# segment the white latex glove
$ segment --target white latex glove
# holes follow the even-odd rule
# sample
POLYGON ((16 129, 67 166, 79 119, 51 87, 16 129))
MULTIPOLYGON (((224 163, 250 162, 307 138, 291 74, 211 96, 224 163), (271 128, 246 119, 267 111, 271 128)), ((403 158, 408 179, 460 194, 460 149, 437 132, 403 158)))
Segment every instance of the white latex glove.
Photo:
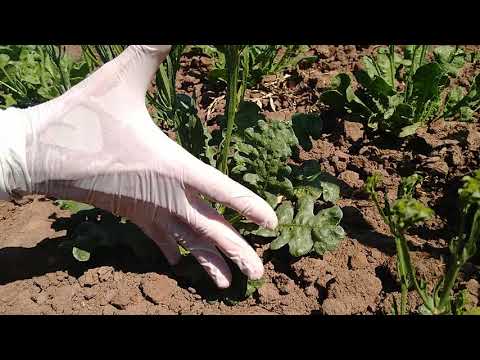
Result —
POLYGON ((211 207, 199 198, 200 194, 234 209, 256 223, 268 228, 275 228, 277 224, 275 212, 267 203, 251 191, 197 159, 163 133, 153 122, 146 108, 145 101, 146 92, 160 64, 168 54, 170 46, 157 45, 153 46, 130 46, 122 54, 60 97, 40 105, 25 110, 11 109, 0 112, 0 142, 4 143, 0 147, 0 190, 11 195, 15 192, 40 194, 87 203, 130 219, 155 241, 171 264, 176 264, 180 259, 177 242, 188 248, 220 288, 231 286, 231 272, 218 250, 227 256, 251 279, 259 279, 263 274, 263 264, 255 252, 230 224, 211 207))

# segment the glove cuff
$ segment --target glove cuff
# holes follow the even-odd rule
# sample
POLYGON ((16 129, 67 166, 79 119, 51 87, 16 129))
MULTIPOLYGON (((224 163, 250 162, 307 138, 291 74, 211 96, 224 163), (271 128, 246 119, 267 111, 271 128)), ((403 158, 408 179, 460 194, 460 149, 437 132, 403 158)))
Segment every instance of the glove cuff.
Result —
POLYGON ((18 198, 26 194, 31 193, 31 180, 27 169, 26 152, 26 144, 27 128, 29 123, 27 114, 23 110, 12 108, 5 110, 0 110, 0 200, 9 200, 13 198, 18 198))

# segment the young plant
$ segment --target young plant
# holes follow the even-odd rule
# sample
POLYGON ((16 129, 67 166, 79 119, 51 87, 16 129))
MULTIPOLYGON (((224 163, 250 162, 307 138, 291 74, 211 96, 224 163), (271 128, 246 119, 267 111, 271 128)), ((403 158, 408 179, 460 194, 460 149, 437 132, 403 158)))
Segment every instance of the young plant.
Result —
MULTIPOLYGON (((317 57, 307 56, 308 46, 304 45, 247 45, 243 51, 243 57, 241 67, 241 71, 248 75, 245 79, 245 85, 249 87, 257 85, 264 76, 277 74, 288 69, 294 68, 302 61, 314 61, 317 57)), ((210 57, 213 61, 213 68, 209 75, 210 80, 215 81, 221 80, 227 82, 227 72, 226 57, 221 46, 202 45, 192 48, 210 57)))
POLYGON ((305 55, 309 48, 308 46, 304 45, 253 45, 249 47, 251 74, 249 81, 249 85, 253 86, 260 82, 263 76, 278 74, 286 70, 294 68, 302 61, 313 61, 317 58, 315 57, 305 55))
POLYGON ((314 252, 318 255, 324 255, 325 252, 334 250, 345 236, 345 230, 339 225, 343 216, 342 210, 335 204, 339 198, 339 187, 333 177, 321 171, 320 167, 316 161, 307 161, 302 166, 293 168, 292 180, 294 187, 291 196, 284 195, 280 197, 276 211, 279 222, 277 229, 271 230, 261 228, 251 232, 255 235, 265 237, 275 237, 270 246, 271 250, 277 250, 288 244, 290 254, 296 258, 314 252), (315 211, 315 206, 321 209, 315 211))
POLYGON ((100 66, 112 60, 120 54, 127 47, 124 45, 82 45, 82 53, 85 60, 89 66, 91 72, 100 66))
POLYGON ((89 73, 88 65, 82 61, 75 62, 67 55, 63 46, 55 45, 36 45, 28 46, 6 45, 0 47, 0 108, 7 108, 14 105, 21 108, 32 106, 54 98, 58 96, 85 78, 89 73))
POLYGON ((422 181, 422 177, 417 174, 403 179, 399 187, 396 200, 391 204, 384 191, 384 202, 382 206, 376 190, 380 182, 380 178, 377 174, 368 178, 366 185, 366 189, 383 219, 388 226, 394 238, 397 252, 397 270, 399 275, 401 288, 401 300, 400 307, 394 302, 394 313, 403 315, 407 313, 407 295, 409 290, 414 288, 423 301, 423 305, 418 310, 423 314, 459 314, 464 312, 465 304, 465 298, 461 293, 453 294, 452 292, 460 270, 477 251, 477 244, 480 240, 480 170, 472 176, 464 177, 464 185, 459 191, 461 206, 461 220, 457 236, 451 239, 449 248, 451 253, 450 262, 445 274, 437 283, 432 291, 428 290, 425 281, 418 278, 410 257, 407 240, 405 235, 409 228, 426 220, 433 216, 433 211, 414 198, 413 194, 416 186, 422 181))
MULTIPOLYGON (((225 215, 244 235, 249 234, 266 237, 276 238, 270 246, 274 251, 288 244, 292 255, 298 257, 314 251, 321 255, 328 250, 333 250, 344 236, 344 230, 339 226, 342 216, 342 211, 338 206, 326 207, 328 203, 335 203, 339 197, 339 188, 334 178, 322 172, 317 162, 305 162, 303 166, 294 166, 286 163, 300 144, 306 147, 311 146, 310 137, 319 138, 322 128, 319 116, 299 114, 286 122, 268 122, 261 114, 257 104, 246 102, 241 104, 235 123, 231 146, 233 153, 229 159, 230 176, 261 196, 276 210, 280 223, 276 231, 261 229, 248 222, 242 221, 238 215, 227 211, 225 215), (314 205, 322 206, 323 209, 314 214, 314 205), (302 139, 300 143, 298 137, 302 139)), ((226 125, 225 118, 219 118, 220 129, 212 134, 212 144, 220 143, 226 125)))
POLYGON ((428 45, 415 45, 405 47, 401 55, 396 52, 396 47, 392 45, 387 48, 381 47, 374 56, 365 56, 361 62, 361 69, 354 72, 354 77, 359 86, 353 90, 352 80, 348 74, 343 73, 336 76, 332 82, 332 87, 321 95, 321 101, 342 114, 348 114, 364 123, 368 131, 379 131, 405 137, 414 134, 417 128, 441 116, 447 117, 459 114, 463 120, 469 120, 478 108, 480 97, 477 90, 479 80, 475 79, 467 95, 459 88, 448 89, 450 79, 456 77, 465 62, 465 52, 458 47, 444 46, 436 47, 431 54, 433 59, 430 63, 427 59, 430 52, 428 45))
POLYGON ((239 87, 239 75, 242 51, 244 51, 245 46, 239 45, 227 45, 221 48, 225 55, 226 62, 227 78, 226 114, 227 125, 220 156, 217 168, 224 173, 228 175, 228 163, 227 163, 230 152, 230 145, 232 138, 232 134, 235 121, 235 117, 240 103, 243 99, 244 90, 244 84, 243 77, 239 87))

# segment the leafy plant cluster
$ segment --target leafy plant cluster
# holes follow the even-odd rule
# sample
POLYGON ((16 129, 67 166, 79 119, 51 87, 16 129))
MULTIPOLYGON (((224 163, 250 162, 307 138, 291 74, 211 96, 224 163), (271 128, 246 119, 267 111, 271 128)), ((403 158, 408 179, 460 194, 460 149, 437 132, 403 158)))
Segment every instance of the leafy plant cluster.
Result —
MULTIPOLYGON (((306 54, 309 48, 307 45, 247 45, 243 53, 242 70, 247 72, 246 83, 247 87, 252 87, 258 84, 264 76, 278 74, 286 70, 294 68, 301 62, 311 62, 316 60, 316 56, 310 56, 306 54)), ((227 72, 225 55, 221 46, 202 45, 200 46, 193 46, 192 50, 197 51, 210 57, 213 61, 213 68, 209 74, 209 78, 213 81, 222 81, 227 82, 227 72)))
MULTIPOLYGON (((288 160, 293 157, 298 146, 311 146, 310 137, 319 138, 322 128, 322 121, 318 115, 296 114, 287 122, 269 122, 260 114, 260 110, 255 103, 243 102, 236 116, 228 167, 230 176, 261 196, 276 210, 279 221, 278 229, 273 231, 257 227, 250 223, 239 220, 238 215, 232 217, 230 212, 225 215, 245 234, 251 234, 274 239, 271 245, 271 250, 277 250, 288 244, 291 255, 296 257, 305 255, 313 251, 320 255, 335 248, 345 235, 344 231, 339 225, 342 218, 342 210, 335 204, 339 198, 339 187, 335 178, 323 173, 317 161, 307 161, 301 166, 289 164, 288 160), (323 208, 314 212, 315 206, 323 208)), ((213 133, 210 145, 223 138, 222 134, 225 130, 225 118, 219 118, 220 130, 213 133)))
POLYGON ((372 176, 367 180, 366 189, 383 219, 388 226, 395 240, 397 255, 397 267, 401 288, 401 302, 399 307, 395 301, 394 306, 394 314, 407 314, 407 295, 409 290, 414 288, 423 301, 423 305, 418 309, 421 314, 470 314, 479 313, 479 308, 467 308, 465 291, 454 292, 456 281, 462 268, 478 251, 480 240, 480 169, 471 176, 463 177, 463 187, 459 189, 460 210, 461 218, 456 235, 450 240, 449 249, 451 254, 449 263, 444 274, 431 291, 428 289, 425 280, 418 277, 409 254, 408 242, 406 236, 408 229, 432 217, 435 212, 413 197, 417 185, 422 181, 422 176, 415 174, 403 179, 399 187, 396 199, 392 204, 388 199, 384 190, 383 206, 378 195, 377 188, 381 181, 379 175, 372 176))
POLYGON ((414 134, 417 128, 440 117, 448 118, 454 116, 459 116, 461 120, 470 121, 480 107, 480 76, 473 79, 468 91, 459 86, 449 87, 451 80, 457 76, 468 59, 467 53, 458 46, 438 46, 431 51, 428 45, 412 45, 397 49, 394 45, 380 47, 376 54, 363 57, 361 61, 361 69, 354 71, 353 75, 358 87, 354 89, 351 76, 343 72, 332 80, 332 88, 321 94, 321 101, 342 114, 350 114, 353 119, 359 119, 370 132, 378 131, 393 134, 400 137, 404 137, 414 134))
POLYGON ((89 68, 86 62, 82 61, 76 62, 66 54, 65 47, 52 45, 37 45, 27 46, 5 45, 0 47, 0 108, 6 108, 13 106, 23 108, 35 105, 54 98, 58 96, 85 78, 89 72, 89 68))

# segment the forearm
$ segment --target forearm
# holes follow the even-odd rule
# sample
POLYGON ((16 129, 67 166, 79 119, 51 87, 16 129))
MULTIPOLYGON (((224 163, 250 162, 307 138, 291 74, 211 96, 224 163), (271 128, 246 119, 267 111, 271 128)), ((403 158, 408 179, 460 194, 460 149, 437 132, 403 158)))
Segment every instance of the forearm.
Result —
POLYGON ((0 200, 9 200, 21 194, 28 193, 31 187, 30 177, 27 168, 25 145, 28 125, 28 121, 24 111, 19 109, 10 108, 6 110, 0 110, 0 200))

